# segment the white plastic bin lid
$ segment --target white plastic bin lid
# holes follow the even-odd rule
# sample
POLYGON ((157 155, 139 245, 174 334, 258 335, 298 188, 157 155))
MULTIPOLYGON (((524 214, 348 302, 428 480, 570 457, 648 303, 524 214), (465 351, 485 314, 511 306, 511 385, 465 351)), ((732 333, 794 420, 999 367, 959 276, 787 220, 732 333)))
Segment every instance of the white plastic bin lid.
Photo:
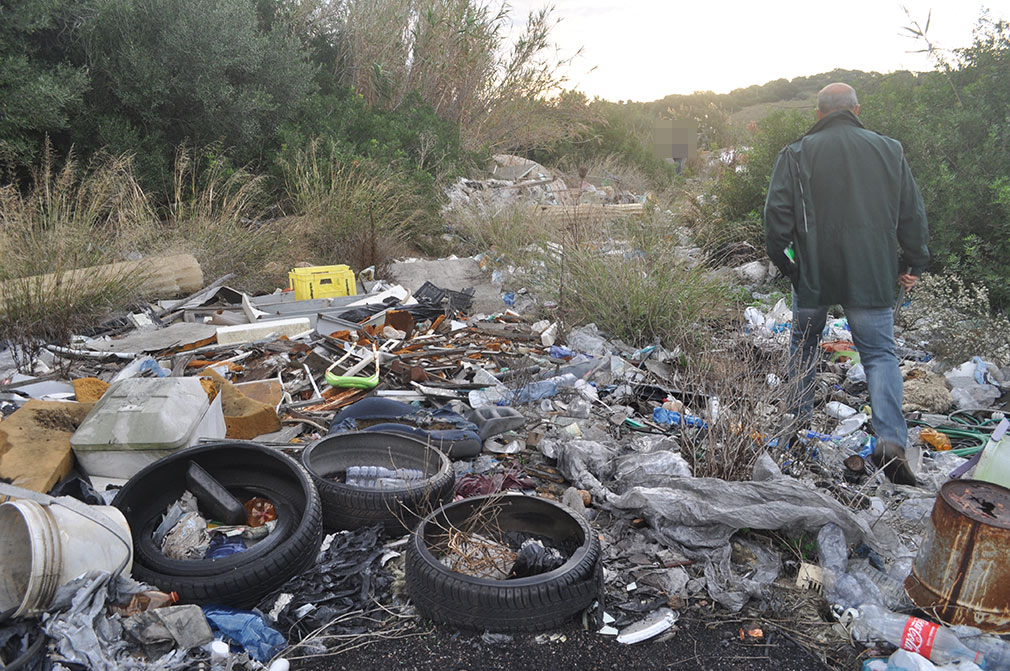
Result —
POLYGON ((115 383, 107 390, 70 439, 72 448, 78 452, 120 450, 156 450, 173 449, 188 446, 210 405, 210 400, 198 378, 165 377, 161 378, 130 378, 115 383))

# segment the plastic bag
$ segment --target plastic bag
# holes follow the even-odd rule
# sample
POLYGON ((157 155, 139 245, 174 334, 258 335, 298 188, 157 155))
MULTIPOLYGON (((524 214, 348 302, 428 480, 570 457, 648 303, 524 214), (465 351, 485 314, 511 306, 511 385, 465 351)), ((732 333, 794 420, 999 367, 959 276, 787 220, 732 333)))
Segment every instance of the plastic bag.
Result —
POLYGON ((508 575, 508 579, 528 577, 546 573, 559 567, 565 563, 565 557, 555 548, 544 546, 542 541, 530 538, 523 542, 519 550, 515 561, 508 575))
POLYGON ((202 610, 213 631, 230 639, 243 648, 256 660, 264 663, 270 660, 287 642, 281 633, 267 625, 266 621, 256 613, 219 606, 203 606, 202 610))
POLYGON ((626 484, 664 484, 663 479, 671 477, 692 477, 689 465, 679 453, 667 451, 658 451, 649 453, 635 453, 620 457, 616 461, 614 477, 617 481, 626 484))
POLYGON ((573 350, 587 354, 595 357, 607 354, 607 344, 605 339, 601 336, 595 323, 591 323, 574 330, 569 333, 567 338, 568 346, 573 350))
POLYGON ((161 547, 163 554, 170 559, 183 560, 203 559, 210 542, 206 520, 197 512, 190 512, 184 514, 176 525, 167 534, 161 547))

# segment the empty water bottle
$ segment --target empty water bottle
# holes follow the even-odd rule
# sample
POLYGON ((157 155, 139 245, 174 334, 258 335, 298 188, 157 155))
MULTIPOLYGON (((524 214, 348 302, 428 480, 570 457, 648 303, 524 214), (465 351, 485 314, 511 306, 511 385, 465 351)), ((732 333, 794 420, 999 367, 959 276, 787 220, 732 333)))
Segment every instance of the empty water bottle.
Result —
POLYGON ((861 430, 858 430, 843 437, 838 441, 838 445, 854 452, 865 459, 872 455, 876 446, 876 438, 861 430))
POLYGON ((345 483, 349 485, 366 488, 400 488, 409 486, 410 482, 424 479, 424 471, 417 469, 398 468, 394 469, 381 466, 371 466, 357 465, 346 468, 345 483))
POLYGON ((981 654, 967 647, 946 627, 923 619, 897 614, 878 605, 864 604, 854 611, 845 611, 852 619, 853 635, 860 640, 869 641, 884 640, 903 649, 922 655, 938 665, 962 662, 972 662, 985 669, 984 659, 981 654))

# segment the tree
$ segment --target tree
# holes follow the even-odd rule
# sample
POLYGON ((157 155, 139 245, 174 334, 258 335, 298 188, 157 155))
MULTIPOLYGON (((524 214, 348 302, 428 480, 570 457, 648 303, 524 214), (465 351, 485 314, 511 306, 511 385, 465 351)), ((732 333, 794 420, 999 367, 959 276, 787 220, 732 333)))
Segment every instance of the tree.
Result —
POLYGON ((10 168, 23 170, 32 164, 41 153, 46 136, 64 131, 68 128, 70 110, 79 104, 87 82, 86 71, 69 64, 56 46, 56 40, 69 4, 68 0, 33 0, 29 2, 0 2, 0 159, 10 168))
POLYGON ((303 56, 298 39, 287 32, 280 21, 263 31, 253 0, 93 0, 82 24, 83 56, 92 76, 92 86, 86 98, 86 111, 75 130, 74 141, 88 152, 104 146, 113 152, 135 151, 141 179, 149 185, 165 185, 170 174, 169 165, 178 145, 188 143, 201 146, 219 142, 238 163, 257 162, 276 140, 275 128, 290 116, 313 87, 313 68, 303 56))

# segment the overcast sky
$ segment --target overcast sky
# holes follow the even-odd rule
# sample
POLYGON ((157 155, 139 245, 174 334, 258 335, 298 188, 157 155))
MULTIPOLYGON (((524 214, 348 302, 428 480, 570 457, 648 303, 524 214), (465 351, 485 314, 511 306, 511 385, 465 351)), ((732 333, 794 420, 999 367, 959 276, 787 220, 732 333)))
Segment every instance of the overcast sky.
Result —
MULTIPOLYGON (((709 90, 719 93, 780 78, 790 79, 840 68, 882 72, 933 69, 924 55, 907 53, 925 46, 920 42, 903 36, 903 26, 911 25, 899 2, 891 0, 764 0, 695 0, 688 2, 677 0, 552 0, 559 23, 552 35, 564 54, 573 54, 581 47, 584 51, 568 71, 569 87, 611 100, 654 100, 669 94, 709 90)), ((1010 0, 993 0, 984 4, 969 0, 908 0, 903 3, 922 26, 933 9, 928 35, 936 45, 947 48, 967 46, 983 7, 988 7, 993 18, 1010 18, 1010 0)), ((522 22, 530 10, 545 6, 544 0, 511 0, 513 21, 522 22)))

